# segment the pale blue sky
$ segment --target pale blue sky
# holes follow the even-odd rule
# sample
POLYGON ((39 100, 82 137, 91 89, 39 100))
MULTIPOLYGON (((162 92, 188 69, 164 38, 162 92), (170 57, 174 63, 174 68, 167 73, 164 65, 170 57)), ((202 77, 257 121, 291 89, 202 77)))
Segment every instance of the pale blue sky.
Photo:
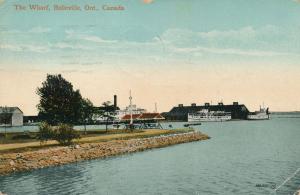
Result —
POLYGON ((176 60, 191 61, 196 63, 201 62, 219 61, 231 63, 236 60, 242 59, 260 61, 268 60, 286 63, 299 62, 300 46, 300 4, 292 0, 230 0, 226 1, 214 0, 190 0, 186 1, 174 0, 157 0, 150 4, 144 4, 139 0, 89 1, 55 1, 48 1, 50 7, 59 2, 63 2, 67 5, 75 5, 96 4, 100 9, 103 4, 123 5, 126 11, 100 11, 92 13, 84 11, 78 12, 49 12, 15 11, 13 5, 18 4, 26 5, 44 1, 24 0, 20 1, 6 1, 1 7, 0 31, 1 35, 1 65, 4 66, 17 60, 29 64, 37 64, 41 68, 48 65, 59 66, 72 63, 73 55, 80 55, 80 60, 74 60, 80 64, 94 64, 101 65, 113 63, 112 55, 122 57, 125 64, 134 62, 137 55, 147 61, 153 57, 167 61, 176 60))
MULTIPOLYGON (((300 1, 296 0, 165 0, 155 0, 148 5, 139 0, 119 0, 59 1, 17 0, 9 1, 5 0, 0 7, 0 73, 5 76, 9 75, 9 71, 15 70, 49 72, 61 72, 65 74, 98 72, 110 70, 113 78, 118 70, 121 75, 131 69, 131 74, 139 78, 143 74, 145 78, 150 69, 159 73, 171 69, 177 74, 186 69, 212 74, 217 70, 223 70, 229 78, 234 76, 229 70, 236 69, 245 75, 246 71, 273 71, 278 77, 286 72, 290 74, 289 78, 297 78, 300 74, 300 1), (81 5, 83 9, 85 4, 95 5, 100 9, 96 12, 89 12, 82 10, 81 12, 56 12, 52 10, 48 12, 17 11, 13 8, 15 4, 27 5, 32 4, 49 5, 51 9, 54 4, 81 5), (101 9, 101 5, 121 5, 125 7, 125 11, 105 11, 101 9)), ((299 85, 295 85, 291 91, 299 91, 299 85)), ((187 97, 179 100, 188 102, 191 98, 187 97)), ((227 100, 230 101, 236 99, 236 94, 227 100)), ((220 96, 225 95, 220 92, 214 92, 220 96)), ((4 91, 7 85, 0 86, 4 91)), ((126 86, 127 90, 135 86, 126 86)), ((264 89, 258 89, 260 94, 264 89)), ((285 108, 278 106, 278 110, 285 108)), ((215 91, 220 91, 222 86, 215 91)), ((298 79, 292 83, 298 83, 298 79)))

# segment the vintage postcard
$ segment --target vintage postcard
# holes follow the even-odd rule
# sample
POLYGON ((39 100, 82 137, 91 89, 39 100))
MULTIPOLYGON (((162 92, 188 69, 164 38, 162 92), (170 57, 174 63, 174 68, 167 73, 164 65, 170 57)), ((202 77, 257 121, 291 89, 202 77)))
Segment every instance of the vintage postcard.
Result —
POLYGON ((182 195, 223 195, 300 194, 300 0, 75 0, 0 0, 0 195, 28 194, 32 195, 39 194, 56 195, 60 194, 151 195, 163 194, 182 195))

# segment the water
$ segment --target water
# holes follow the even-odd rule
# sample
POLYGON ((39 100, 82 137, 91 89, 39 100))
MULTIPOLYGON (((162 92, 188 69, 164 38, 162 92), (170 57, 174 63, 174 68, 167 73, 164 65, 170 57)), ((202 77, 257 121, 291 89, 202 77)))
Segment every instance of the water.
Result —
MULTIPOLYGON (((300 118, 274 118, 268 121, 237 121, 218 123, 205 123, 197 128, 211 136, 211 140, 190 143, 109 158, 86 161, 78 163, 15 174, 8 176, 0 177, 0 191, 10 194, 126 194, 130 195, 139 194, 173 194, 177 195, 188 194, 220 194, 224 195, 241 194, 274 194, 274 188, 280 184, 300 167, 300 146, 299 142, 300 134, 300 118)), ((278 190, 276 194, 292 194, 300 188, 300 172, 278 190)), ((173 126, 179 126, 183 123, 177 123, 173 126)))

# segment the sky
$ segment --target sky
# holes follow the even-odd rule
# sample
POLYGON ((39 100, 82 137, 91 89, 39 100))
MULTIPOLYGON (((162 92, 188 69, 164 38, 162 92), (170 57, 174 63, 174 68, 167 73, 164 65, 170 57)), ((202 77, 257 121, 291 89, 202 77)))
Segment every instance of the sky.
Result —
POLYGON ((300 0, 225 0, 88 0, 84 1, 74 0, 44 0, 0 0, 0 106, 19 106, 26 115, 37 114, 36 106, 39 100, 36 90, 46 78, 46 74, 60 74, 72 83, 75 89, 79 89, 83 97, 88 98, 97 106, 108 100, 112 101, 114 94, 118 95, 119 107, 124 108, 129 102, 129 90, 131 90, 134 104, 153 112, 157 102, 159 112, 168 111, 178 104, 188 105, 192 103, 202 104, 206 102, 231 104, 234 100, 244 104, 252 111, 257 110, 263 103, 273 111, 289 111, 300 110, 300 0), (54 5, 75 6, 81 7, 81 11, 54 11, 54 5), (48 11, 30 11, 30 5, 50 6, 48 11), (124 10, 104 10, 103 7, 121 6, 124 10), (16 10, 16 5, 24 6, 27 10, 16 10), (96 11, 86 10, 87 5, 91 7, 95 6, 96 11))

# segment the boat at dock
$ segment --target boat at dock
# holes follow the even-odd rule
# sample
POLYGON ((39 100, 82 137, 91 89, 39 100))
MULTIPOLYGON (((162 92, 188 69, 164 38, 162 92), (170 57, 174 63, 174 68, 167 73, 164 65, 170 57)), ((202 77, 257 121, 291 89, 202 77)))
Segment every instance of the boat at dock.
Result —
POLYGON ((203 109, 195 113, 188 113, 188 122, 221 122, 231 120, 231 114, 230 112, 220 111, 222 110, 216 111, 209 111, 209 109, 203 109))
POLYGON ((201 123, 199 122, 194 122, 185 124, 184 123, 184 127, 197 126, 201 125, 201 123))
POLYGON ((251 112, 248 114, 247 119, 250 120, 268 120, 269 118, 269 108, 262 108, 260 107, 259 111, 251 112))

